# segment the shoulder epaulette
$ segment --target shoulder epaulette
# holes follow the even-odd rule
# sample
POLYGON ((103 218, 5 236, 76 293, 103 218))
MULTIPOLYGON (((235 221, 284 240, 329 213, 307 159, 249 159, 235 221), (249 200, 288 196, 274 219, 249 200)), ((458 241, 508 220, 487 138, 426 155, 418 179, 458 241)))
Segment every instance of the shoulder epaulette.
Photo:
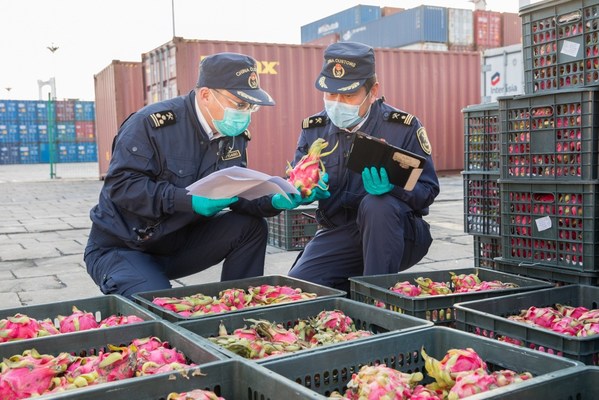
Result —
POLYGON ((251 135, 250 131, 246 129, 242 134, 242 136, 244 136, 249 142, 251 139, 251 135))
POLYGON ((324 126, 328 121, 328 117, 320 115, 315 115, 317 116, 312 116, 304 119, 302 122, 302 129, 307 129, 324 126))
POLYGON ((414 115, 405 112, 395 111, 394 112, 390 112, 387 119, 389 122, 393 122, 400 123, 411 126, 414 120, 414 115))
POLYGON ((159 128, 174 124, 176 123, 176 117, 175 113, 171 110, 165 110, 150 114, 148 117, 153 128, 159 128))

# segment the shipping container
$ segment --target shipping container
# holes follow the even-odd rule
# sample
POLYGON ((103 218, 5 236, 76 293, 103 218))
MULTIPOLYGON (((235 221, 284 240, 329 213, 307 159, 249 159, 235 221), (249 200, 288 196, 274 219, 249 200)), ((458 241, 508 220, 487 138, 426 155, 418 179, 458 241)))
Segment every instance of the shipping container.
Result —
POLYGON ((111 157, 112 142, 121 123, 132 113, 144 106, 144 94, 142 70, 142 62, 128 62, 113 60, 110 64, 97 74, 94 75, 95 95, 95 113, 99 174, 101 180, 105 177, 111 157))
POLYGON ((327 46, 329 45, 340 41, 340 34, 336 32, 334 32, 308 42, 304 43, 306 45, 310 45, 327 46))
POLYGON ((500 12, 481 10, 475 10, 473 13, 473 19, 474 39, 475 45, 477 50, 484 50, 492 48, 502 47, 503 42, 502 35, 502 20, 500 12))
POLYGON ((473 18, 473 11, 465 9, 448 8, 447 13, 448 45, 450 49, 474 50, 473 18))
POLYGON ((399 49, 406 50, 410 50, 433 51, 448 51, 448 46, 446 43, 430 42, 419 42, 415 43, 405 46, 399 47, 399 49))
POLYGON ((522 18, 516 13, 511 13, 503 12, 502 15, 502 33, 503 47, 516 44, 522 44, 522 18))
MULTIPOLYGON (((293 156, 303 119, 323 109, 322 93, 314 88, 314 82, 321 69, 324 50, 321 46, 196 40, 177 38, 150 52, 154 53, 161 48, 175 49, 176 59, 176 73, 166 81, 176 85, 176 95, 185 95, 196 86, 199 62, 203 56, 228 51, 248 54, 258 61, 261 86, 271 94, 277 103, 275 107, 264 107, 252 116, 250 128, 252 139, 249 149, 249 167, 273 175, 282 176, 287 163, 293 156)), ((480 55, 475 52, 450 52, 410 51, 394 49, 375 49, 377 64, 377 75, 381 84, 380 95, 385 97, 389 104, 416 115, 425 125, 432 145, 436 168, 440 171, 457 171, 463 169, 463 122, 462 107, 480 102, 480 79, 472 79, 480 75, 480 55)), ((163 100, 169 97, 150 97, 148 93, 164 93, 146 82, 146 100, 163 100)), ((150 64, 157 61, 146 53, 141 56, 144 71, 155 68, 150 64)), ((96 111, 101 117, 99 98, 107 96, 97 92, 96 111)), ((96 91, 106 90, 96 84, 96 91)), ((98 125, 97 136, 102 135, 98 125)))
POLYGON ((442 7, 426 6, 421 6, 405 10, 355 28, 351 32, 351 34, 342 34, 343 41, 356 41, 364 43, 374 47, 389 48, 398 48, 415 43, 424 42, 432 42, 447 43, 448 39, 447 18, 447 9, 442 7))
POLYGON ((380 19, 381 11, 379 6, 357 5, 308 24, 301 26, 301 42, 306 43, 327 35, 331 33, 342 33, 369 22, 380 19))
POLYGON ((487 103, 495 102, 499 96, 512 96, 524 94, 524 77, 523 52, 521 43, 515 45, 507 46, 493 49, 485 50, 482 56, 481 79, 481 103, 487 103))
POLYGON ((405 8, 393 7, 389 7, 385 6, 380 8, 380 14, 381 18, 384 17, 400 12, 405 10, 405 8))

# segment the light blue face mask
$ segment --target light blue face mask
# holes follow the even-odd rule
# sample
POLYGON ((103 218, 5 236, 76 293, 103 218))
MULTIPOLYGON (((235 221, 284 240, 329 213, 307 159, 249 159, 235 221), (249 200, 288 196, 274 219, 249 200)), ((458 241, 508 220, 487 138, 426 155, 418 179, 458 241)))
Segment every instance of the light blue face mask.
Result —
POLYGON ((363 118, 359 114, 360 107, 369 96, 368 94, 363 101, 358 105, 353 105, 337 101, 324 99, 325 109, 328 116, 336 127, 344 129, 350 128, 360 123, 363 118))
POLYGON ((210 113, 209 113, 212 118, 215 128, 223 135, 232 137, 237 136, 244 132, 248 127, 251 121, 251 110, 236 110, 222 105, 215 96, 216 101, 224 111, 223 119, 219 120, 214 119, 210 113))

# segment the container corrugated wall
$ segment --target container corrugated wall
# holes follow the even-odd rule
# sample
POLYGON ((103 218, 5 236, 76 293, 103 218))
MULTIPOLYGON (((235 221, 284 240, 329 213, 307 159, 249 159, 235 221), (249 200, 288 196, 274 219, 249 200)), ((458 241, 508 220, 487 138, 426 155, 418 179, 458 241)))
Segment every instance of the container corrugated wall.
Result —
POLYGON ((448 44, 449 50, 462 51, 470 51, 474 50, 473 16, 473 12, 471 10, 463 9, 447 8, 447 14, 448 44))
POLYGON ((136 111, 144 105, 144 94, 141 62, 122 62, 114 59, 111 64, 94 76, 96 116, 96 133, 98 148, 98 157, 99 175, 101 179, 105 177, 111 157, 112 141, 117 132, 120 125, 130 114, 136 111))
MULTIPOLYGON (((323 108, 322 93, 315 89, 314 82, 321 68, 324 48, 319 46, 193 40, 176 39, 141 56, 145 72, 158 68, 149 64, 159 59, 151 55, 163 49, 175 49, 176 59, 175 76, 170 76, 164 81, 171 85, 176 82, 177 94, 182 95, 188 93, 196 85, 199 61, 204 56, 225 51, 244 53, 258 60, 261 85, 273 96, 277 103, 275 107, 264 107, 252 117, 250 128, 252 139, 249 149, 249 167, 274 175, 283 175, 287 161, 293 156, 302 121, 306 117, 318 112, 323 108)), ((443 171, 456 171, 463 169, 463 119, 461 108, 480 101, 480 54, 473 52, 436 52, 408 51, 393 49, 376 49, 378 77, 382 85, 382 93, 390 104, 416 115, 425 123, 433 148, 437 170, 443 171)), ((146 93, 161 93, 154 87, 164 87, 165 84, 145 82, 146 93)), ((162 100, 168 97, 159 97, 155 100, 162 100)))
POLYGON ((357 5, 308 24, 301 26, 301 42, 306 43, 314 40, 331 33, 341 33, 372 21, 380 19, 381 14, 381 10, 379 6, 357 5))
POLYGON ((502 34, 503 33, 502 18, 500 12, 481 10, 474 10, 473 15, 474 41, 477 50, 484 50, 492 48, 502 47, 503 43, 502 34))
POLYGON ((522 44, 522 18, 516 13, 502 13, 502 25, 503 35, 502 33, 503 46, 508 46, 516 44, 522 44))

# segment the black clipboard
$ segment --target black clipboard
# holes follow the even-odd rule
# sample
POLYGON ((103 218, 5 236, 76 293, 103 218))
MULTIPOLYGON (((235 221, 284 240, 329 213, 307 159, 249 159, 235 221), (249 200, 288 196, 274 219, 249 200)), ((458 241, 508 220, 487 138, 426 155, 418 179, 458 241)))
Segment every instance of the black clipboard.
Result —
POLYGON ((378 138, 366 134, 362 132, 356 132, 351 148, 347 163, 347 168, 357 173, 361 174, 365 167, 385 167, 389 177, 389 181, 393 184, 409 191, 413 189, 421 174, 427 159, 422 156, 392 145, 378 138))

